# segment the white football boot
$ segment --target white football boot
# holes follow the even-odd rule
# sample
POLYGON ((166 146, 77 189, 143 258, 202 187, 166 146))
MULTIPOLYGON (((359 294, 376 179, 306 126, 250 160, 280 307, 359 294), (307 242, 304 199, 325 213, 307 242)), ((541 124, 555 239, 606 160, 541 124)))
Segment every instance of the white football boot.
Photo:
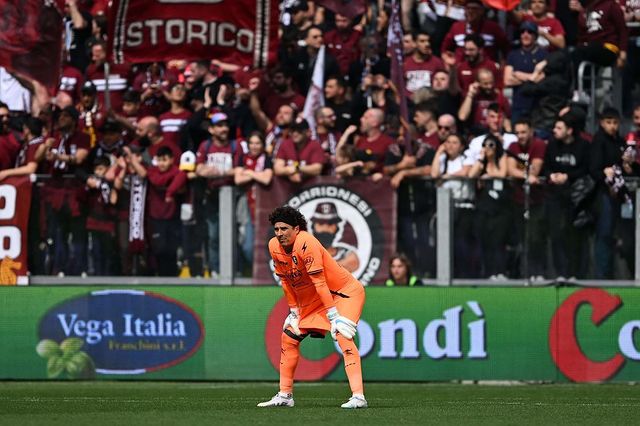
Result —
POLYGON ((294 407, 294 400, 292 394, 286 394, 278 392, 275 396, 268 401, 262 402, 256 405, 258 407, 294 407))
POLYGON ((350 409, 354 409, 367 408, 368 404, 364 396, 365 395, 354 395, 345 403, 341 405, 341 408, 350 409))

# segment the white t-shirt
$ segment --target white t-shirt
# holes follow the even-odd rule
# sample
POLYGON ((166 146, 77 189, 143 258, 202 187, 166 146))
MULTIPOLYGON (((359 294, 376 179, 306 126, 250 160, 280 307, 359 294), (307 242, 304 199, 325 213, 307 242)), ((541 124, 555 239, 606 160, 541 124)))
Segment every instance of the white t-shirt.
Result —
MULTIPOLYGON (((475 195, 474 184, 473 182, 467 179, 457 179, 453 178, 450 180, 445 180, 442 187, 450 189, 454 201, 462 201, 473 200, 475 195)), ((465 154, 462 154, 452 160, 447 160, 447 155, 443 153, 439 158, 440 170, 441 175, 446 174, 451 175, 461 170, 465 166, 466 162, 465 154)))
POLYGON ((14 78, 4 67, 0 67, 0 101, 1 101, 8 105, 9 110, 14 111, 20 111, 28 113, 31 111, 31 95, 30 91, 22 86, 17 79, 14 78))
MULTIPOLYGON (((464 154, 466 158, 464 165, 472 165, 477 162, 480 157, 482 150, 482 144, 487 136, 487 134, 486 134, 473 138, 464 154)), ((509 146, 513 143, 517 143, 517 136, 513 134, 509 133, 505 133, 502 135, 503 141, 503 148, 505 152, 507 151, 509 146)))

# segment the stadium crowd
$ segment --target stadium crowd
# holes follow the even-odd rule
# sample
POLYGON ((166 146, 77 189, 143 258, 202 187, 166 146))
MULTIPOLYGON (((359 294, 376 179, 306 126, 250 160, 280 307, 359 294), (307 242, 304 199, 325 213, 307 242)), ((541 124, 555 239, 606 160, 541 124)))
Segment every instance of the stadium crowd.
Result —
POLYGON ((391 11, 389 3, 368 4, 365 14, 352 19, 303 0, 282 1, 278 61, 268 69, 252 69, 210 58, 191 62, 174 59, 146 64, 112 65, 106 76, 106 0, 66 0, 64 64, 58 94, 49 100, 19 77, 4 73, 0 89, 0 181, 15 175, 39 174, 30 218, 29 267, 32 274, 154 275, 177 276, 186 265, 193 276, 219 271, 219 189, 225 185, 238 185, 241 268, 245 273, 251 266, 256 185, 268 186, 274 178, 298 183, 320 174, 387 182, 398 190, 398 248, 417 276, 435 276, 435 186, 450 186, 455 204, 454 223, 455 277, 522 277, 524 209, 528 218, 528 274, 534 277, 619 278, 634 276, 634 197, 624 179, 640 176, 635 144, 640 136, 640 108, 634 108, 633 93, 640 66, 637 41, 640 3, 634 0, 529 0, 498 22, 498 13, 478 0, 445 3, 402 0, 402 13, 405 92, 400 94, 392 80, 386 39, 391 11), (599 111, 599 126, 592 135, 585 125, 589 103, 575 88, 575 69, 582 60, 622 69, 624 78, 623 112, 608 106, 599 111), (314 110, 312 119, 302 119, 302 110, 321 46, 327 47, 324 59, 324 106, 314 110), (633 129, 626 138, 621 135, 621 118, 633 116, 633 129), (402 123, 400 101, 407 98, 410 123, 402 123), (614 259, 625 260, 623 272, 614 275, 614 259))

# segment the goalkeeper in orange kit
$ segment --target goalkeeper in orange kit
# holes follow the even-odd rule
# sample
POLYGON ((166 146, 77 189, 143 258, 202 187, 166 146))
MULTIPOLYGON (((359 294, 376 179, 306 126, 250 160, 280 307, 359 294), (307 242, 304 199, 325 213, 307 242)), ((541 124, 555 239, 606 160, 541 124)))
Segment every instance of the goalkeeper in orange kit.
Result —
POLYGON ((345 269, 337 263, 317 239, 306 231, 308 222, 299 211, 288 206, 276 208, 268 217, 275 230, 275 237, 269 241, 269 250, 275 265, 276 274, 280 277, 290 310, 289 314, 285 320, 281 337, 280 390, 271 400, 258 404, 258 407, 294 407, 293 390, 293 379, 300 352, 300 344, 306 336, 323 337, 329 331, 333 339, 337 341, 343 353, 345 369, 353 396, 340 407, 351 409, 368 407, 364 395, 360 355, 353 339, 365 300, 364 286, 345 269))

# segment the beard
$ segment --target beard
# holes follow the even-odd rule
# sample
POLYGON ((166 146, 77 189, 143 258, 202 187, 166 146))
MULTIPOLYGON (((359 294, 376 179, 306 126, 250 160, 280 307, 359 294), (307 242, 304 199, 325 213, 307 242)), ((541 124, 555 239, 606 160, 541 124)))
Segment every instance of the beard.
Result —
POLYGON ((327 232, 320 232, 318 233, 314 233, 314 235, 319 241, 322 245, 323 247, 327 248, 332 246, 335 236, 335 234, 327 232))

